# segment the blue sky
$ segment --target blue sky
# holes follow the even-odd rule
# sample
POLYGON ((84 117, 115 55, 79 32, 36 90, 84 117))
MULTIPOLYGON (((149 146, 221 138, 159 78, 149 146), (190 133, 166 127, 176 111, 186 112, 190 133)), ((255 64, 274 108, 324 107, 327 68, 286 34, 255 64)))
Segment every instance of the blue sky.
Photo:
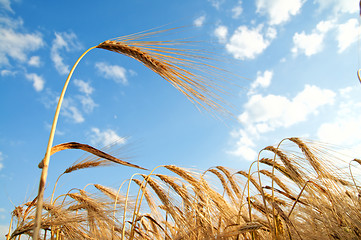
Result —
MULTIPOLYGON (((206 112, 201 112, 176 90, 161 78, 138 62, 118 54, 97 49, 90 52, 81 62, 71 80, 59 120, 54 144, 75 141, 101 147, 118 140, 120 149, 118 156, 150 169, 162 164, 173 164, 205 170, 212 166, 221 165, 237 169, 245 169, 263 147, 276 144, 284 138, 298 136, 349 147, 358 158, 361 153, 361 87, 355 72, 360 68, 360 31, 359 6, 357 0, 266 0, 244 1, 216 0, 154 1, 64 1, 60 2, 42 1, 0 0, 0 196, 0 232, 6 233, 13 207, 35 197, 41 171, 36 167, 44 155, 57 100, 69 69, 84 50, 108 39, 130 34, 169 24, 165 27, 189 26, 183 34, 202 41, 203 46, 213 50, 216 57, 220 56, 219 66, 239 75, 234 80, 239 87, 232 89, 229 99, 235 118, 216 119, 206 112)), ((82 187, 91 182, 116 187, 125 179, 139 171, 124 167, 105 168, 81 171, 62 178, 58 190, 60 194, 74 187, 82 187)), ((48 180, 49 189, 63 171, 83 154, 75 150, 55 154, 51 159, 48 180)))

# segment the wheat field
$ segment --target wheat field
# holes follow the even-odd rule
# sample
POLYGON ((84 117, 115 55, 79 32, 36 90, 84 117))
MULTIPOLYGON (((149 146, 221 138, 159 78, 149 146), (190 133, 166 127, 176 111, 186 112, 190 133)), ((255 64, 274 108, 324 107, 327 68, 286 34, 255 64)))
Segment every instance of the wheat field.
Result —
POLYGON ((223 114, 229 112, 220 94, 226 91, 223 87, 222 70, 207 62, 208 57, 194 50, 185 50, 179 46, 187 45, 188 41, 148 41, 147 38, 163 33, 163 30, 132 35, 105 41, 96 46, 89 48, 76 62, 70 72, 60 97, 49 139, 47 151, 44 158, 38 165, 42 170, 38 195, 31 201, 18 206, 13 211, 7 239, 22 239, 28 237, 34 239, 359 239, 361 234, 360 194, 357 179, 356 165, 361 164, 359 159, 340 159, 334 156, 325 145, 295 137, 283 139, 278 145, 268 146, 261 150, 259 157, 250 165, 249 169, 229 169, 223 166, 215 166, 203 171, 187 169, 172 165, 158 166, 150 170, 119 158, 87 144, 72 142, 52 146, 57 120, 68 83, 79 61, 91 50, 100 49, 122 54, 135 59, 159 75, 181 92, 200 109, 223 114), (140 169, 141 173, 132 176, 119 183, 118 189, 96 184, 79 189, 72 189, 55 196, 56 183, 53 187, 53 195, 44 197, 44 188, 46 184, 47 172, 51 155, 69 149, 77 149, 88 152, 92 156, 76 162, 59 175, 57 183, 64 174, 74 174, 78 171, 113 164, 140 169), (137 194, 130 196, 134 189, 137 194))

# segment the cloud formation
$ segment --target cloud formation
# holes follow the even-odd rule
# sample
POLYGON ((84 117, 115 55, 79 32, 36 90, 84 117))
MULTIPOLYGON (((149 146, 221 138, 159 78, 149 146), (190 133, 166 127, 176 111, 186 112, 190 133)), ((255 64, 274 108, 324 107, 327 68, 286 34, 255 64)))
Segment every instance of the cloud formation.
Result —
POLYGON ((28 63, 29 65, 35 67, 39 67, 41 65, 41 61, 39 56, 33 56, 29 59, 28 63))
POLYGON ((317 0, 313 1, 316 2, 319 6, 320 11, 327 10, 328 8, 332 8, 333 13, 337 15, 339 14, 346 13, 354 13, 358 12, 357 1, 355 0, 317 0))
POLYGON ((95 65, 95 66, 100 74, 103 74, 105 78, 114 80, 115 82, 124 84, 125 86, 128 82, 127 77, 127 70, 124 68, 120 66, 116 65, 111 65, 104 62, 97 62, 95 65))
POLYGON ((25 75, 27 79, 33 83, 33 85, 34 89, 38 92, 42 91, 44 88, 45 80, 40 76, 34 73, 30 73, 25 75))
POLYGON ((67 53, 73 50, 76 50, 81 48, 80 44, 78 42, 77 37, 74 33, 70 33, 62 32, 60 33, 55 33, 55 38, 52 43, 51 52, 51 58, 55 66, 55 67, 59 74, 63 75, 67 75, 69 73, 70 69, 69 70, 69 65, 65 64, 64 61, 63 56, 62 58, 61 53, 64 49, 67 53))
POLYGON ((271 41, 275 38, 277 33, 275 29, 271 27, 265 29, 262 24, 254 28, 250 28, 244 25, 238 27, 229 39, 226 44, 226 48, 228 52, 232 54, 234 58, 242 60, 249 59, 253 59, 260 54, 270 45, 271 41))
POLYGON ((115 131, 111 129, 107 129, 102 131, 98 128, 94 128, 91 128, 91 132, 89 137, 90 139, 91 144, 97 146, 108 146, 115 143, 116 142, 120 144, 122 144, 126 143, 126 139, 124 137, 120 137, 115 131))
MULTIPOLYGON (((292 99, 285 96, 269 94, 264 96, 260 94, 255 94, 251 95, 246 103, 245 103, 243 112, 237 117, 242 127, 242 128, 232 132, 232 136, 237 139, 236 145, 235 149, 230 152, 233 154, 242 157, 247 160, 254 160, 257 155, 255 140, 259 139, 261 134, 265 134, 280 128, 287 128, 307 120, 312 115, 317 115, 321 107, 327 105, 332 105, 335 99, 336 93, 327 89, 322 89, 313 85, 305 85, 305 88, 295 96, 292 99)), ((258 85, 261 81, 259 77, 252 85, 258 85)), ((263 77, 269 75, 268 71, 263 77)))
POLYGON ((204 22, 205 22, 206 16, 204 15, 201 16, 195 19, 193 23, 196 27, 200 27, 203 26, 204 22))
POLYGON ((214 35, 218 38, 219 42, 224 43, 226 42, 228 34, 228 28, 226 26, 222 25, 218 26, 214 31, 214 35))
POLYGON ((338 47, 338 52, 341 53, 346 50, 349 46, 357 41, 359 32, 360 30, 359 24, 357 19, 353 18, 349 19, 346 23, 338 25, 338 33, 337 37, 338 47))
POLYGON ((257 73, 257 77, 255 81, 251 84, 251 88, 249 92, 248 91, 248 95, 250 95, 254 94, 256 89, 260 87, 265 88, 267 88, 271 83, 271 82, 273 75, 273 71, 266 70, 263 74, 259 71, 257 73))
POLYGON ((13 19, 9 18, 1 17, 0 22, 0 65, 10 65, 10 59, 21 62, 22 63, 28 61, 28 54, 41 48, 44 44, 42 37, 40 33, 26 33, 20 30, 24 22, 20 19, 13 19))
POLYGON ((232 11, 232 18, 236 19, 242 14, 243 10, 242 5, 242 1, 238 1, 237 5, 234 6, 231 11, 232 11))
POLYGON ((298 14, 305 0, 257 0, 256 3, 256 8, 257 8, 256 12, 261 14, 264 15, 268 15, 269 19, 269 24, 272 25, 277 25, 286 22, 293 16, 298 14))
POLYGON ((335 26, 333 22, 334 21, 322 21, 317 24, 317 25, 315 29, 313 29, 311 33, 307 34, 303 31, 300 33, 295 33, 293 37, 293 42, 294 46, 291 50, 294 55, 297 55, 301 53, 305 54, 307 56, 311 56, 318 53, 322 51, 324 46, 324 40, 327 33, 335 26))

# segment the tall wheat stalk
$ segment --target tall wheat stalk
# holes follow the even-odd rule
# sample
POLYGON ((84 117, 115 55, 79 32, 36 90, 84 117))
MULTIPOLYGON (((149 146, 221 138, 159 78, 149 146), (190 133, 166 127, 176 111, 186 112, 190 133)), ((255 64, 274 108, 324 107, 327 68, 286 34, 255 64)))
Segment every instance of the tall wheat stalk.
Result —
POLYGON ((207 63, 207 58, 201 56, 198 51, 195 55, 194 51, 181 49, 173 46, 187 43, 183 41, 143 41, 142 39, 161 33, 168 30, 163 31, 147 32, 139 34, 135 34, 126 36, 112 40, 108 40, 90 48, 83 53, 77 60, 70 71, 60 95, 53 120, 45 156, 42 162, 42 171, 39 184, 37 205, 33 235, 34 240, 38 240, 43 206, 44 189, 46 182, 53 142, 57 123, 61 107, 68 84, 75 69, 82 58, 90 51, 96 48, 104 49, 125 55, 137 60, 158 74, 171 84, 190 99, 194 103, 204 109, 214 109, 222 112, 224 109, 220 103, 221 99, 214 91, 219 89, 216 83, 211 83, 208 78, 203 76, 201 73, 207 73, 206 69, 213 71, 219 69, 207 63))

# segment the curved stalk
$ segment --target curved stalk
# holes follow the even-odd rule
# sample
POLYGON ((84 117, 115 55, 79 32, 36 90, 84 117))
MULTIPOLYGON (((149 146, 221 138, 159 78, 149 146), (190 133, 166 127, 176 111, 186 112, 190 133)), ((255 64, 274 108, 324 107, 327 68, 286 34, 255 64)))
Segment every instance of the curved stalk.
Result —
POLYGON ((44 191, 47 177, 48 167, 50 159, 50 155, 56 128, 57 122, 59 116, 60 110, 64 97, 65 93, 71 77, 76 67, 82 58, 91 50, 98 46, 94 46, 85 51, 78 59, 73 66, 67 78, 63 88, 60 96, 58 102, 53 121, 48 142, 46 153, 44 159, 44 166, 43 166, 39 184, 38 197, 36 212, 34 225, 33 236, 33 240, 38 240, 41 223, 41 219, 43 203, 44 191))

